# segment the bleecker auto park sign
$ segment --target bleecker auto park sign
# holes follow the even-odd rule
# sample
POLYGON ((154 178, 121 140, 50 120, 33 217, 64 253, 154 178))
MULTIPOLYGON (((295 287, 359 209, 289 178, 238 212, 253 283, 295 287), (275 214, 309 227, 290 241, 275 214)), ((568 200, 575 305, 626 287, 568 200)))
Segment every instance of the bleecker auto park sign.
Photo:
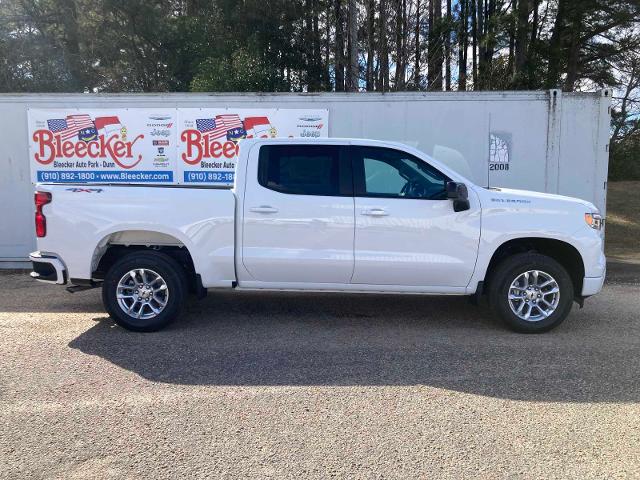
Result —
POLYGON ((163 110, 159 109, 129 109, 97 110, 29 110, 30 151, 32 180, 38 182, 72 183, 76 182, 111 183, 129 182, 156 183, 174 183, 176 162, 176 109, 163 110), (162 145, 156 142, 162 138, 162 145))
POLYGON ((265 138, 328 137, 328 110, 287 109, 178 109, 179 135, 178 145, 180 172, 180 182, 189 183, 202 183, 229 184, 233 182, 235 163, 242 139, 249 138, 265 138))
POLYGON ((72 183, 156 183, 163 184, 190 183, 228 185, 233 183, 235 163, 242 140, 246 138, 305 137, 328 137, 328 111, 300 109, 188 109, 114 109, 60 110, 30 109, 28 117, 29 127, 29 152, 33 182, 72 183))

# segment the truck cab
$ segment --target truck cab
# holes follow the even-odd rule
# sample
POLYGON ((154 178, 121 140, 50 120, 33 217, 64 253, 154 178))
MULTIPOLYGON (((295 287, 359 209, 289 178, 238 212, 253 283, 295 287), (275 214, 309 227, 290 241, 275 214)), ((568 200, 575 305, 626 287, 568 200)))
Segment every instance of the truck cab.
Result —
POLYGON ((398 143, 356 139, 278 139, 242 141, 232 189, 119 185, 81 186, 37 185, 36 218, 39 251, 32 254, 35 278, 62 284, 69 283, 83 288, 101 286, 106 309, 119 324, 134 330, 156 330, 176 318, 189 290, 200 294, 218 288, 417 294, 486 295, 492 307, 512 328, 524 332, 543 332, 558 325, 569 314, 572 304, 600 291, 604 280, 603 221, 594 205, 575 198, 517 190, 483 188, 416 149, 398 143))

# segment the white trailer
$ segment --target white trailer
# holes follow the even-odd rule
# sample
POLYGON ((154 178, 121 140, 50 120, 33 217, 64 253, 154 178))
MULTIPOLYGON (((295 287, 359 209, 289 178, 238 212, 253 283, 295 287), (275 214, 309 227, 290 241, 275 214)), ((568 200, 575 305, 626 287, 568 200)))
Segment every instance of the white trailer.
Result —
POLYGON ((173 108, 277 108, 328 109, 328 136, 378 139, 402 142, 423 151, 447 164, 480 186, 507 187, 568 195, 591 201, 605 214, 611 91, 606 89, 596 93, 563 93, 557 90, 529 92, 374 93, 270 94, 185 94, 8 94, 0 95, 0 207, 2 222, 0 233, 0 267, 22 266, 35 246, 33 218, 33 188, 29 157, 28 109, 173 108))

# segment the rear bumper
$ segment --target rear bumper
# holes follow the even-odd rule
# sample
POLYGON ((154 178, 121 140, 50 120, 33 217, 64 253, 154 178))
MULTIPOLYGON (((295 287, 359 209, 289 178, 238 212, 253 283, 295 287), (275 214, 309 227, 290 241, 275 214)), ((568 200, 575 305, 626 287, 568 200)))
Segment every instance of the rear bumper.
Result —
POLYGON ((68 279, 67 269, 61 259, 54 254, 37 251, 31 253, 29 256, 30 261, 32 262, 33 270, 30 274, 31 277, 39 281, 47 283, 63 285, 67 283, 68 279))

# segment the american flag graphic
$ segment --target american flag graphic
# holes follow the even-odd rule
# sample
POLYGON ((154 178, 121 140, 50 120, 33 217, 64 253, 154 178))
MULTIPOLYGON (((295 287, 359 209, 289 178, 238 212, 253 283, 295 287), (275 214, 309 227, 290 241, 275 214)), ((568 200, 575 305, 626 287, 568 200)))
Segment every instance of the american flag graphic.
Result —
POLYGON ((47 125, 50 131, 54 133, 59 133, 62 140, 67 140, 77 135, 80 130, 94 127, 93 122, 88 114, 79 114, 75 115, 69 115, 64 119, 53 119, 47 120, 47 125))
POLYGON ((215 139, 220 137, 226 135, 226 127, 222 124, 218 125, 215 119, 196 119, 196 127, 202 134, 210 139, 215 139))
POLYGON ((227 132, 228 131, 234 128, 243 128, 243 124, 238 114, 225 114, 221 115, 217 115, 214 119, 196 119, 196 127, 202 134, 207 136, 211 140, 226 136, 227 132))
POLYGON ((223 122, 226 126, 228 130, 235 128, 243 128, 243 124, 238 114, 224 114, 222 115, 217 115, 216 120, 223 122))

